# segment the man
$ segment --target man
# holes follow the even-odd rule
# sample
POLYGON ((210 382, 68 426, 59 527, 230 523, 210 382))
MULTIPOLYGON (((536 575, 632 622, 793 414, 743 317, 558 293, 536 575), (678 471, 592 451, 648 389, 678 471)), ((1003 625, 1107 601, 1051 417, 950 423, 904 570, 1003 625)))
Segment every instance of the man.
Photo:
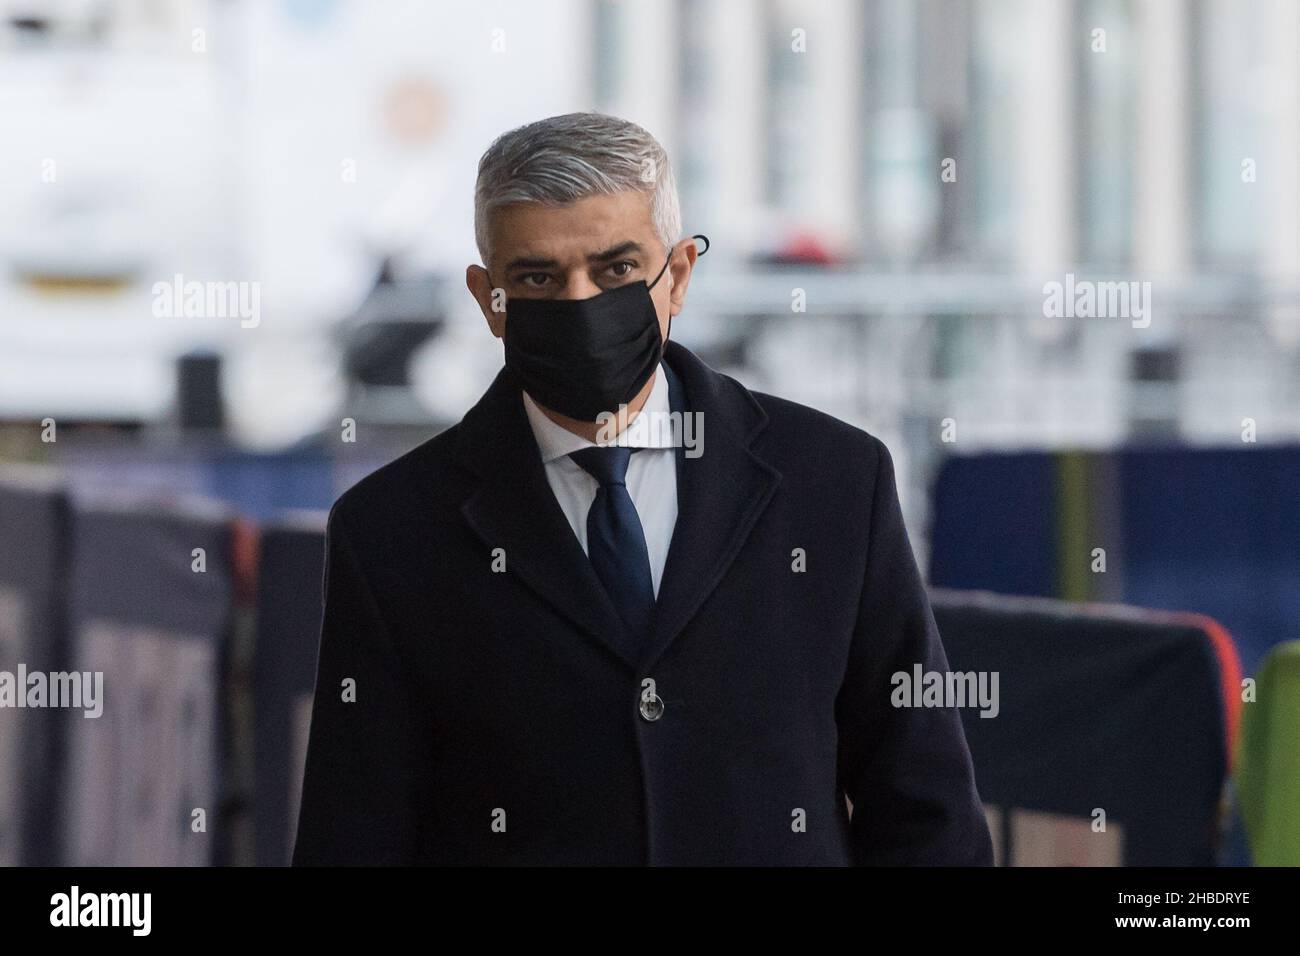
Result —
POLYGON ((483 263, 467 268, 467 284, 504 349, 505 367, 461 422, 364 479, 340 498, 329 516, 323 629, 294 863, 721 865, 991 864, 991 843, 956 710, 891 706, 892 674, 948 667, 902 521, 890 456, 879 440, 823 413, 742 387, 669 338, 671 319, 681 312, 698 249, 681 234, 675 185, 663 148, 639 126, 588 112, 555 117, 506 133, 482 156, 476 188, 476 236, 483 263))

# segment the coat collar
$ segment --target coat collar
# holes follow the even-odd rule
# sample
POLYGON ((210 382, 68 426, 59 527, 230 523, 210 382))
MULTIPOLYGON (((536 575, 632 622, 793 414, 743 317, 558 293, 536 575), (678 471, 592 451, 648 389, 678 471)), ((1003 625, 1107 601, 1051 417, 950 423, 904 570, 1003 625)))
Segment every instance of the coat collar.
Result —
POLYGON ((648 639, 639 650, 632 641, 549 487, 538 447, 523 406, 520 385, 508 368, 502 368, 489 388, 460 423, 455 453, 457 460, 482 479, 460 510, 471 528, 489 548, 504 548, 507 570, 639 675, 647 674, 719 584, 781 480, 778 470, 753 452, 751 445, 768 420, 754 396, 737 382, 715 371, 684 347, 670 339, 665 350, 671 409, 695 415, 698 457, 687 457, 684 446, 677 449, 678 513, 648 639))

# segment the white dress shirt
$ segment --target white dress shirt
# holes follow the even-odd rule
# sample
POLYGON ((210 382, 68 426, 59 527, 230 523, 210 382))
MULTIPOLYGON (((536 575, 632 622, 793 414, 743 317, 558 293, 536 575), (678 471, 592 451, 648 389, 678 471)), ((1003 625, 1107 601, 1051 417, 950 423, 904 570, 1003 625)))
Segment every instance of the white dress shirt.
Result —
MULTIPOLYGON (((670 407, 666 376, 661 367, 656 369, 655 380, 645 404, 614 442, 644 449, 631 455, 625 481, 627 489, 639 515, 647 547, 654 591, 657 596, 677 516, 676 464, 672 430, 665 426, 670 407)), ((598 481, 567 456, 573 452, 596 444, 561 427, 546 416, 528 394, 523 392, 524 405, 541 453, 548 481, 583 550, 587 553, 587 516, 599 488, 598 481)))

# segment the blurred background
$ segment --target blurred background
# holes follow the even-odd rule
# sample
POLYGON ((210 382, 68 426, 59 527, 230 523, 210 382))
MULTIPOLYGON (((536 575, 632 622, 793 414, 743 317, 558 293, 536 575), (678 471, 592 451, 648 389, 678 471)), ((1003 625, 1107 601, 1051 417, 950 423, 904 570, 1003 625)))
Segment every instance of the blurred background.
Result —
POLYGON ((285 863, 291 839, 318 637, 323 510, 356 479, 459 419, 500 368, 502 354, 462 282, 473 248, 472 193, 478 157, 498 133, 546 115, 593 108, 640 122, 666 146, 678 176, 685 231, 710 236, 673 334, 712 365, 750 386, 814 406, 880 435, 894 455, 911 536, 955 667, 1002 670, 1008 699, 998 720, 966 722, 1003 864, 1300 863, 1297 650, 1300 585, 1300 5, 1291 0, 596 0, 362 3, 358 0, 0 0, 0 668, 104 670, 110 705, 98 721, 0 709, 0 863, 285 863), (1049 315, 1049 286, 1115 282, 1148 288, 1141 315, 1049 315), (189 282, 230 290, 238 310, 185 305, 189 282), (1115 823, 1096 840, 1095 808, 1108 808, 1115 823))

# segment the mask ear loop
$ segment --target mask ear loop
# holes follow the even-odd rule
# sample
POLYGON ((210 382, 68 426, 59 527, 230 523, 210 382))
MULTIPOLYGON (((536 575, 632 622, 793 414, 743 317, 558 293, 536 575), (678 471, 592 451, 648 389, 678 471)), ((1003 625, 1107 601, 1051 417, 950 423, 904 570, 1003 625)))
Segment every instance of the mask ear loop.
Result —
POLYGON ((662 276, 671 260, 672 253, 670 252, 663 266, 660 271, 656 276, 653 282, 650 283, 647 288, 652 290, 662 276))
MULTIPOLYGON (((705 243, 705 248, 697 254, 702 256, 707 253, 711 245, 711 243, 707 236, 700 234, 696 234, 691 237, 693 239, 703 239, 705 243)), ((648 288, 652 288, 659 281, 667 267, 671 257, 671 251, 661 271, 656 277, 654 281, 648 288)), ((667 332, 665 336, 665 344, 670 339, 672 316, 670 315, 667 332)))

